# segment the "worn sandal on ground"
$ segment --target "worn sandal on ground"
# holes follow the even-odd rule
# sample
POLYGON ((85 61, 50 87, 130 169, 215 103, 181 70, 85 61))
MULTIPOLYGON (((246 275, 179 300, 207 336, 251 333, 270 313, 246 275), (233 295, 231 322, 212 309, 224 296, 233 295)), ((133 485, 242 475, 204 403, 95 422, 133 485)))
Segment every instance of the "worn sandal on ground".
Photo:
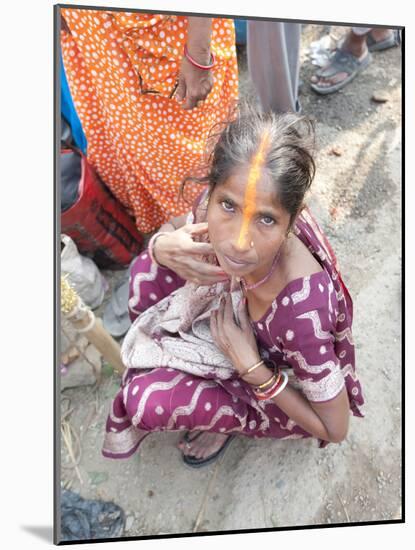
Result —
POLYGON ((381 51, 394 47, 399 46, 401 42, 400 34, 398 30, 393 30, 391 34, 386 38, 380 41, 376 41, 371 34, 368 35, 366 40, 367 46, 370 52, 381 51))
MULTIPOLYGON (((219 458, 224 452, 230 443, 235 437, 234 435, 229 435, 228 437, 221 447, 214 453, 204 458, 197 458, 191 455, 182 455, 183 461, 188 466, 195 468, 199 468, 210 464, 219 458)), ((186 443, 188 443, 198 438, 204 431, 201 431, 193 437, 190 436, 190 432, 186 432, 183 438, 186 443)))
POLYGON ((348 76, 340 82, 331 85, 323 86, 316 83, 309 83, 312 89, 319 94, 324 95, 336 92, 344 87, 360 72, 367 67, 371 60, 371 56, 369 52, 367 54, 362 60, 360 60, 348 52, 344 52, 337 49, 330 59, 328 66, 318 71, 317 76, 320 78, 330 78, 340 73, 346 73, 348 76))

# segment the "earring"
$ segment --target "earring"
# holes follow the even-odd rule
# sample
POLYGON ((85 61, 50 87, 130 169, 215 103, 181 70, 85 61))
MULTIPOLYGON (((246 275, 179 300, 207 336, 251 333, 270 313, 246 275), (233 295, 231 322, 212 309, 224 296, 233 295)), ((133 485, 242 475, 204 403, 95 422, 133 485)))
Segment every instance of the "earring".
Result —
POLYGON ((252 249, 254 246, 254 245, 253 241, 251 241, 250 246, 252 249))

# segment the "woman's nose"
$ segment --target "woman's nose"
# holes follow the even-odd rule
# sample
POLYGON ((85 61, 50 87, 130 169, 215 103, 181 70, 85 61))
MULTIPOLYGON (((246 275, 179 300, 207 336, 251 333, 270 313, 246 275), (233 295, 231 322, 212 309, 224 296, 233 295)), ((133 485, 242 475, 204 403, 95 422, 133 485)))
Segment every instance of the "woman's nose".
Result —
POLYGON ((233 249, 239 253, 249 251, 251 247, 251 243, 252 239, 251 239, 249 230, 240 226, 237 231, 235 235, 234 239, 232 239, 232 245, 233 249))

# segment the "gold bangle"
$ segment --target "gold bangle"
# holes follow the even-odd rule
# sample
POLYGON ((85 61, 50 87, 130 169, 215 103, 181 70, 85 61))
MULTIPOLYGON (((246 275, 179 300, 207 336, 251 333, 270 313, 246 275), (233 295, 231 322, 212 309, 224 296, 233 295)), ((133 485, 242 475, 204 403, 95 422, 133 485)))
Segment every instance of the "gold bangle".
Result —
POLYGON ((260 387, 256 387, 255 386, 254 391, 257 396, 265 395, 268 392, 272 391, 277 388, 280 382, 281 378, 281 373, 278 368, 278 374, 276 377, 274 372, 274 375, 275 379, 268 389, 265 389, 265 391, 258 391, 260 387))
POLYGON ((255 386, 255 390, 260 389, 266 388, 268 385, 272 386, 274 382, 278 382, 279 381, 281 376, 280 369, 276 366, 274 366, 274 370, 273 375, 270 379, 258 386, 255 386))
POLYGON ((256 389, 260 390, 267 387, 268 385, 272 385, 276 380, 277 379, 275 375, 276 374, 273 374, 270 379, 269 379, 265 382, 258 386, 256 386, 256 389))
POLYGON ((250 373, 257 368, 263 364, 264 364, 264 360, 261 360, 249 368, 244 372, 240 374, 240 377, 242 377, 250 373))

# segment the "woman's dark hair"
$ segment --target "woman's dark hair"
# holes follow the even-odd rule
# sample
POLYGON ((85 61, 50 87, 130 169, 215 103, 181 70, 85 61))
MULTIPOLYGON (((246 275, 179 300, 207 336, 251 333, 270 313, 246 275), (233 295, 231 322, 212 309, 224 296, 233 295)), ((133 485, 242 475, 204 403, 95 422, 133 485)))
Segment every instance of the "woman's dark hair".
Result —
POLYGON ((227 180, 238 167, 249 164, 257 151, 265 132, 269 134, 269 146, 264 157, 263 170, 267 171, 271 179, 276 185, 276 191, 281 205, 290 215, 290 226, 303 206, 304 197, 312 182, 315 174, 314 151, 314 124, 310 119, 293 113, 277 114, 272 112, 266 113, 260 113, 245 105, 238 109, 237 116, 219 133, 210 134, 210 141, 215 143, 208 159, 208 172, 206 176, 201 178, 191 177, 185 179, 184 186, 189 181, 195 181, 209 185, 211 191, 217 186, 227 180))

